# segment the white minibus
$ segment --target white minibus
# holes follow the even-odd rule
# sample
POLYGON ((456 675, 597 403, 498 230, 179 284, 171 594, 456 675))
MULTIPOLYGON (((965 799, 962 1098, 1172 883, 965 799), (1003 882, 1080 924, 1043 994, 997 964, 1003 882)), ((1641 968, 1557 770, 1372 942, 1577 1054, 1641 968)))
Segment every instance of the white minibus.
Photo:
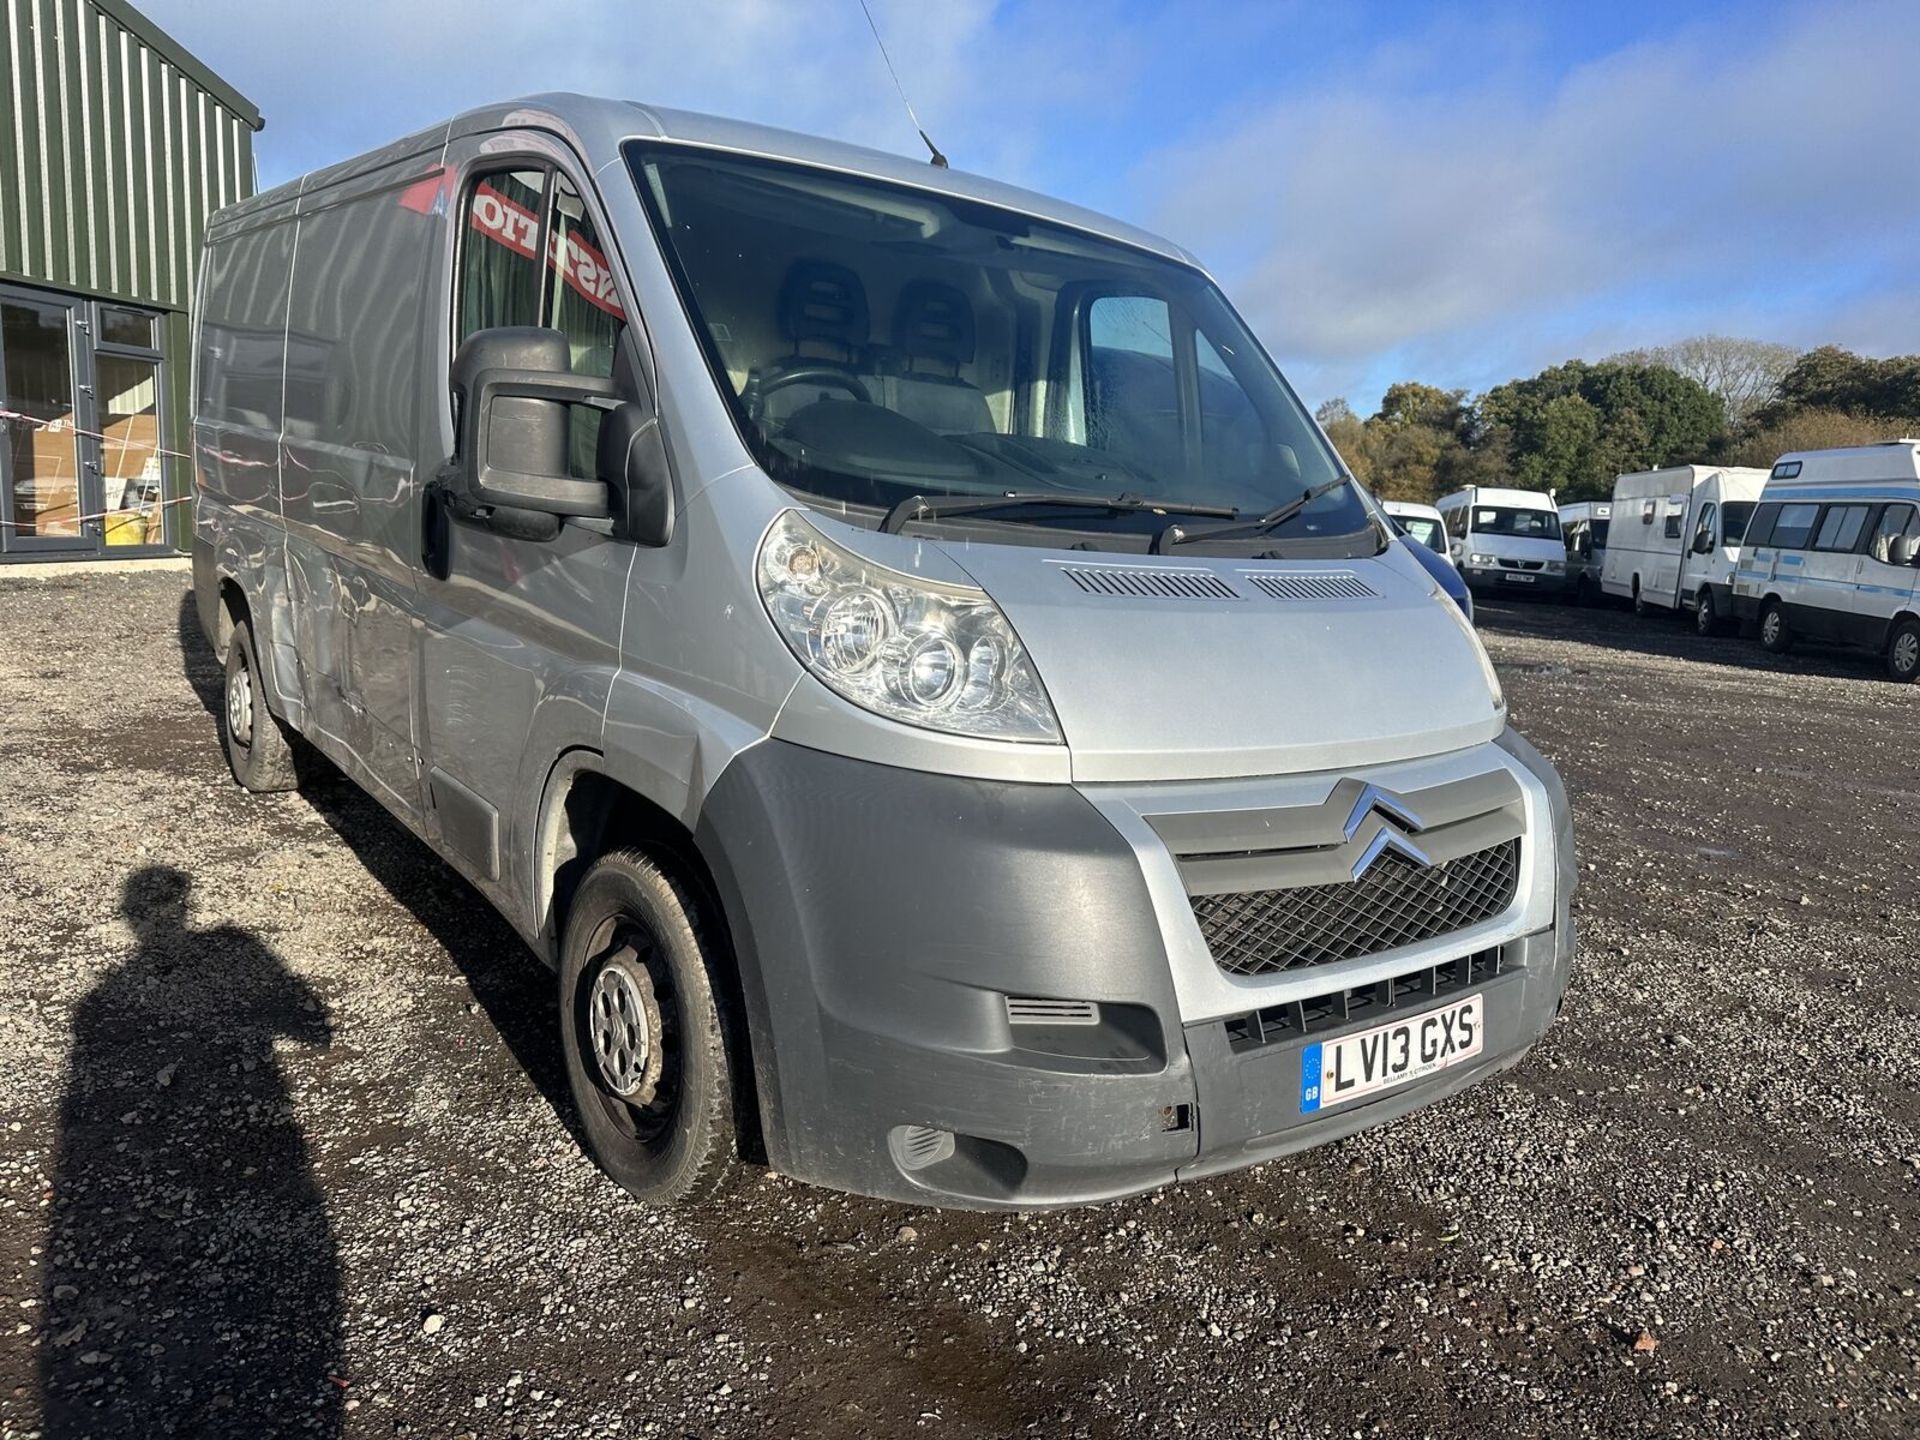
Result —
POLYGON ((1904 439, 1883 444, 1787 454, 1774 465, 1747 533, 1733 587, 1734 612, 1741 620, 1757 622, 1760 641, 1770 652, 1785 652, 1799 638, 1847 645, 1884 656, 1891 678, 1908 683, 1920 675, 1920 464, 1920 440, 1904 439))

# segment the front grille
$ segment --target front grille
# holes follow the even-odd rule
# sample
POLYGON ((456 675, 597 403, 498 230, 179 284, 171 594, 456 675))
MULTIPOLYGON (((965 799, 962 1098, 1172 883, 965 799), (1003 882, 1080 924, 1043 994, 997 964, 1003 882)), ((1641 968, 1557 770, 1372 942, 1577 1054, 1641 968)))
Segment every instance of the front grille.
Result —
POLYGON ((1511 904, 1517 890, 1520 845, 1515 838, 1435 866, 1423 866, 1392 850, 1383 855, 1357 880, 1284 889, 1191 896, 1192 908, 1217 965, 1232 975, 1256 976, 1365 957, 1453 933, 1497 916, 1511 904))
POLYGON ((1230 1050, 1235 1053, 1275 1045, 1376 1018, 1396 1007, 1417 1007, 1430 1001, 1461 994, 1500 975, 1503 964, 1502 950, 1494 948, 1439 963, 1430 967, 1359 987, 1348 987, 1232 1016, 1222 1022, 1230 1050))
POLYGON ((1507 569, 1523 571, 1539 571, 1544 568, 1545 562, 1534 560, 1501 560, 1500 564, 1507 569))

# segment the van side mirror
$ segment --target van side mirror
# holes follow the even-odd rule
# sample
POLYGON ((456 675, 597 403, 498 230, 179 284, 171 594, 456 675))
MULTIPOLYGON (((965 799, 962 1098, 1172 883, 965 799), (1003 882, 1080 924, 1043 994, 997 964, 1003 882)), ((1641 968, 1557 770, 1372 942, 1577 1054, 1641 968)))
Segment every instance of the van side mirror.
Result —
POLYGON ((657 414, 646 406, 625 400, 604 416, 599 429, 595 471, 603 483, 623 489, 626 497, 623 534, 638 544, 657 547, 667 544, 672 536, 675 519, 674 498, 663 437, 657 414))
POLYGON ((1893 539, 1889 547, 1889 559, 1893 565, 1912 567, 1920 564, 1920 537, 1903 535, 1893 539))
POLYGON ((1704 555, 1712 554, 1714 547, 1714 539, 1711 531, 1703 530, 1697 534, 1692 548, 1695 554, 1704 555))
POLYGON ((605 519, 612 513, 612 491, 602 478, 582 479, 569 475, 570 406, 582 404, 614 404, 620 395, 615 381, 571 373, 568 342, 560 331, 535 327, 503 327, 477 332, 461 345, 451 369, 451 385, 459 404, 455 459, 441 475, 463 518, 484 519, 527 539, 557 534, 559 516, 605 519))

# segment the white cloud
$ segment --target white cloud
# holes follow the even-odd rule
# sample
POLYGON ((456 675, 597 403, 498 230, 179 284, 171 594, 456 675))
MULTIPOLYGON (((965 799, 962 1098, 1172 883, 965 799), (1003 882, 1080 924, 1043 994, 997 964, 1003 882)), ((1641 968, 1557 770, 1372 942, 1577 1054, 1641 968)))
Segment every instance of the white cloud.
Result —
POLYGON ((1745 314, 1747 330, 1771 337, 1801 327, 1804 300, 1770 308, 1768 287, 1829 270, 1837 281, 1895 267, 1909 276, 1920 237, 1920 146, 1913 142, 1912 58, 1920 52, 1920 6, 1880 3, 1824 7, 1756 36, 1733 22, 1618 51, 1540 88, 1513 77, 1467 77, 1444 92, 1397 88, 1385 67, 1267 106, 1224 135, 1169 147, 1143 162, 1137 181, 1156 201, 1157 224, 1205 256, 1212 255, 1257 329, 1302 371, 1302 389, 1360 379, 1384 352, 1429 366, 1427 379, 1476 384, 1490 342, 1503 341, 1508 375, 1568 356, 1610 303, 1664 293, 1666 312, 1695 312, 1702 328, 1727 329, 1714 315, 1745 314))

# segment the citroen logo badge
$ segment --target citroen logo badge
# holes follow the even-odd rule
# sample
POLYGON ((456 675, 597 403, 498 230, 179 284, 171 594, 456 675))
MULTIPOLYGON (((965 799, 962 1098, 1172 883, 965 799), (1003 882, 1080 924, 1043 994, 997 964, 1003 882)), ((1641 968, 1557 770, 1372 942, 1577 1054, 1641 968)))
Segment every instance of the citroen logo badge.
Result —
POLYGON ((1346 841, 1359 844, 1359 852, 1350 870, 1350 879, 1359 880, 1383 854, 1393 851, 1423 867, 1430 867, 1434 860, 1410 837, 1424 830, 1424 823, 1399 796, 1370 783, 1346 781, 1342 788, 1357 789, 1350 806, 1344 829, 1346 841))

